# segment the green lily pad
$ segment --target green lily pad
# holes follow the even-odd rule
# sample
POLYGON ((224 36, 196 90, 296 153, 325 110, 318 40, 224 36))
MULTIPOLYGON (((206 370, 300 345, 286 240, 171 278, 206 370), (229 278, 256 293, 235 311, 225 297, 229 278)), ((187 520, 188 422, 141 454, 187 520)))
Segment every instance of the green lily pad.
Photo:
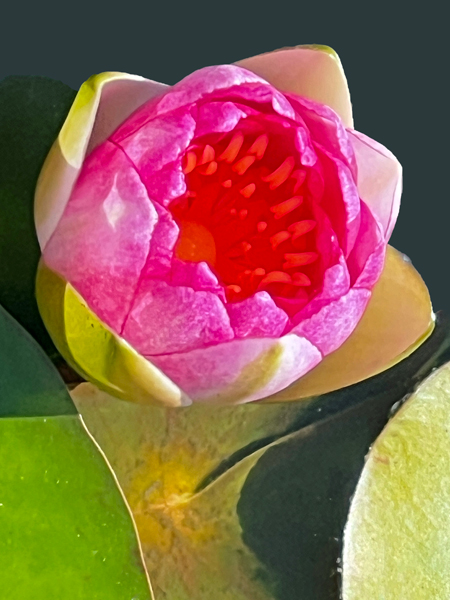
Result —
POLYGON ((131 515, 109 466, 78 415, 57 373, 32 339, 1 309, 0 316, 0 432, 0 597, 10 600, 87 600, 150 600, 152 595, 131 515))
POLYGON ((173 409, 144 406, 118 400, 88 384, 83 384, 72 392, 72 397, 87 426, 109 459, 134 514, 156 600, 294 600, 339 600, 339 574, 342 534, 350 502, 369 447, 387 421, 390 408, 406 394, 434 367, 449 359, 450 324, 439 317, 434 333, 415 353, 391 369, 363 383, 311 400, 277 404, 256 403, 234 407, 196 405, 173 409))
POLYGON ((450 596, 450 572, 448 567, 450 554, 450 364, 447 363, 423 382, 388 424, 374 444, 369 455, 353 499, 345 535, 343 559, 343 596, 345 600, 396 600, 404 598, 410 600, 447 600, 450 596))
POLYGON ((48 352, 54 351, 54 347, 41 321, 34 296, 35 277, 40 251, 35 232, 33 212, 34 191, 39 173, 45 158, 62 125, 76 94, 74 90, 61 82, 42 77, 21 77, 7 77, 0 84, 0 295, 0 304, 30 332, 44 347, 48 352))
POLYGON ((67 392, 66 386, 53 366, 41 348, 25 330, 0 306, 0 338, 1 342, 0 353, 0 417, 21 416, 19 417, 66 415, 78 415, 77 411, 67 392))

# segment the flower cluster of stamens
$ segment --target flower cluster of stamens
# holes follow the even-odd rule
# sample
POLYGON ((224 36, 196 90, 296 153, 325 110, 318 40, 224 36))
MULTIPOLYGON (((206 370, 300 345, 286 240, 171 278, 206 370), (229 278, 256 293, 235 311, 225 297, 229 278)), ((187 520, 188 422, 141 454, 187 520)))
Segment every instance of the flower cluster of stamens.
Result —
POLYGON ((316 244, 317 224, 308 202, 308 171, 301 164, 295 152, 286 152, 285 139, 280 134, 249 130, 236 130, 224 136, 197 140, 189 147, 184 156, 183 167, 187 185, 186 193, 171 204, 170 209, 180 228, 180 241, 175 252, 179 258, 198 261, 206 260, 225 287, 228 301, 239 301, 259 290, 266 290, 273 295, 288 298, 307 298, 313 290, 319 255, 316 244))

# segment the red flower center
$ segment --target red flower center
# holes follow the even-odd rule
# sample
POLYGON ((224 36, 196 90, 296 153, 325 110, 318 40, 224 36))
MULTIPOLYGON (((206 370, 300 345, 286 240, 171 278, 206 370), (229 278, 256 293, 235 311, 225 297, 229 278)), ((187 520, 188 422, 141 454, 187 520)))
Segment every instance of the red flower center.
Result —
POLYGON ((311 171, 301 165, 299 152, 295 147, 293 130, 279 122, 265 122, 263 130, 256 119, 248 118, 238 128, 227 134, 210 134, 196 139, 184 154, 184 170, 188 191, 170 205, 170 210, 180 229, 180 235, 175 251, 177 258, 195 262, 206 261, 225 287, 228 301, 241 301, 260 290, 265 290, 275 297, 306 302, 320 282, 322 269, 317 245, 318 225, 311 209, 312 194, 311 171))

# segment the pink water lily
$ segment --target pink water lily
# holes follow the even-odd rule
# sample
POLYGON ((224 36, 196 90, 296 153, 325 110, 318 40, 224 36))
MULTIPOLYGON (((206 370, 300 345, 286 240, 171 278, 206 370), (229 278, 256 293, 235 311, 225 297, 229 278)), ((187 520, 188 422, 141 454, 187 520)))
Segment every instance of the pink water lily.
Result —
MULTIPOLYGON (((353 129, 347 89, 338 63, 331 69, 336 82, 330 91, 314 84, 314 61, 329 54, 310 49, 278 52, 235 65, 210 66, 195 72, 172 87, 131 77, 108 75, 85 103, 81 97, 69 116, 73 124, 62 132, 54 155, 44 169, 37 192, 37 223, 45 266, 68 283, 111 333, 124 341, 166 381, 180 390, 180 403, 194 401, 243 402, 263 399, 291 386, 344 344, 360 322, 385 264, 386 247, 398 214, 401 190, 401 168, 393 155, 378 143, 353 129), (292 60, 302 75, 294 86, 275 81, 292 60), (78 118, 83 125, 77 138, 73 123, 78 118)), ((395 351, 398 355, 417 339, 430 322, 430 311, 423 323, 395 351)))

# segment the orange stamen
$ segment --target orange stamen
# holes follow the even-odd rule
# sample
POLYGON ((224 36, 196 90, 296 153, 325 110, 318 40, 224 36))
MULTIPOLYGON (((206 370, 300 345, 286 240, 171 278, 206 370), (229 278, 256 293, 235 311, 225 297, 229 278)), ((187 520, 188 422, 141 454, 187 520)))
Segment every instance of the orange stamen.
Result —
POLYGON ((232 170, 240 175, 243 175, 250 167, 256 160, 256 156, 245 155, 242 159, 241 159, 234 164, 232 168, 232 170))
POLYGON ((293 274, 292 279, 292 283, 297 286, 301 286, 302 287, 311 285, 311 280, 305 274, 297 272, 293 274))
POLYGON ((200 168, 199 169, 199 173, 203 175, 213 175, 217 170, 218 166, 217 162, 213 161, 212 161, 200 168))
POLYGON ((313 220, 302 220, 304 221, 299 221, 292 224, 288 227, 288 231, 292 232, 292 240, 295 240, 301 236, 311 231, 316 226, 316 222, 313 220))
POLYGON ((249 151, 250 154, 255 154, 258 160, 262 159, 266 150, 268 145, 269 139, 267 134, 262 134, 256 139, 250 148, 249 151))
POLYGON ((267 223, 262 221, 257 223, 257 230, 259 233, 263 233, 266 229, 267 227, 267 223))
POLYGON ((284 254, 284 258, 286 262, 283 265, 283 269, 298 267, 310 264, 316 261, 318 257, 318 254, 314 252, 304 252, 302 253, 290 253, 284 254))
POLYGON ((226 286, 227 291, 237 294, 241 293, 242 290, 240 286, 232 284, 233 285, 230 285, 226 286))
POLYGON ((256 185, 254 183, 250 183, 242 189, 240 190, 240 194, 246 198, 250 198, 252 196, 256 189, 256 185))
POLYGON ((243 220, 247 217, 248 213, 248 210, 246 209, 241 209, 239 212, 239 216, 241 220, 243 220))
POLYGON ((232 180, 230 179, 223 181, 221 185, 226 188, 228 188, 232 187, 232 180))
POLYGON ((262 178, 262 180, 269 183, 269 187, 272 191, 278 187, 288 179, 295 165, 295 161, 293 157, 287 157, 283 162, 277 169, 267 176, 262 178))
POLYGON ((183 174, 188 174, 194 170, 197 164, 197 158, 196 154, 192 151, 188 151, 185 157, 185 165, 183 169, 183 174))
POLYGON ((225 162, 230 163, 234 162, 234 161, 238 155, 244 141, 244 136, 242 132, 237 132, 232 138, 230 142, 226 148, 219 157, 218 160, 225 160, 225 162))
POLYGON ((292 173, 291 177, 295 179, 296 181, 295 185, 294 186, 294 193, 296 193, 300 187, 301 187, 305 180, 306 176, 306 171, 300 170, 296 170, 292 173))
POLYGON ((290 275, 284 272, 280 271, 272 271, 265 276, 261 281, 258 287, 260 288, 269 284, 276 283, 283 283, 287 284, 292 282, 292 279, 290 275))
POLYGON ((292 236, 286 231, 281 231, 272 236, 271 236, 269 240, 273 250, 274 250, 282 243, 290 238, 292 236))
POLYGON ((206 144, 203 151, 201 159, 199 163, 201 165, 208 163, 214 160, 215 156, 215 151, 213 147, 208 144, 206 144))
POLYGON ((291 198, 269 208, 274 214, 274 219, 279 219, 285 216, 297 208, 302 204, 303 200, 303 196, 295 196, 291 198))

